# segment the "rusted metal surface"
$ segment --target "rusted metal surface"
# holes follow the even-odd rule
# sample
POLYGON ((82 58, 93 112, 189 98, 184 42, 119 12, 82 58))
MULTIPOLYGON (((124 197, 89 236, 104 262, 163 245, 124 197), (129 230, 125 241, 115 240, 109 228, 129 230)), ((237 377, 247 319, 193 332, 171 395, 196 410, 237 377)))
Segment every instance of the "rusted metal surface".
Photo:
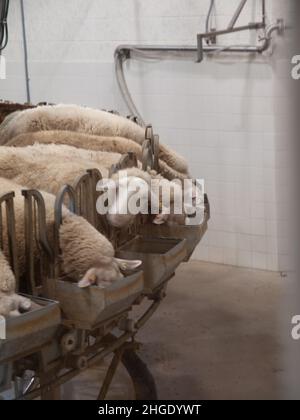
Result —
POLYGON ((78 328, 92 330, 96 328, 101 323, 121 313, 130 309, 136 299, 143 292, 143 273, 139 272, 115 282, 110 286, 105 288, 101 288, 97 286, 92 286, 85 289, 78 288, 77 284, 69 281, 57 281, 56 292, 56 298, 60 303, 63 314, 67 321, 67 324, 71 324, 78 328))
POLYGON ((3 204, 5 204, 6 216, 6 223, 8 246, 8 260, 13 271, 16 279, 16 288, 18 291, 19 283, 19 272, 18 259, 16 239, 15 220, 14 205, 13 201, 15 196, 14 192, 10 192, 0 197, 0 250, 4 250, 3 225, 3 214, 2 210, 3 204))
MULTIPOLYGON (((104 288, 93 286, 85 289, 79 288, 77 284, 70 281, 68 279, 56 281, 55 297, 60 303, 63 314, 68 324, 72 324, 77 328, 92 330, 100 323, 105 321, 113 316, 130 309, 137 296, 143 291, 143 273, 139 272, 114 282, 111 286, 104 288)), ((59 228, 62 222, 62 209, 65 195, 69 195, 69 207, 77 213, 81 215, 82 207, 78 206, 78 199, 81 200, 75 190, 69 186, 64 186, 57 197, 55 208, 56 241, 57 241, 55 257, 58 260, 59 256, 59 245, 58 247, 59 228)), ((82 188, 86 190, 83 195, 89 204, 91 195, 87 196, 86 192, 90 193, 89 174, 86 174, 77 181, 77 188, 82 188)), ((58 280, 60 272, 56 272, 56 277, 58 280)), ((58 266, 57 260, 55 265, 58 266)))
POLYGON ((210 218, 210 209, 209 202, 207 196, 205 196, 205 207, 204 218, 203 222, 199 225, 190 226, 184 225, 170 225, 166 224, 162 225, 146 224, 141 224, 139 227, 139 233, 147 237, 156 237, 171 238, 186 239, 187 254, 184 260, 186 262, 190 259, 196 247, 199 243, 206 232, 208 227, 208 222, 210 218))
POLYGON ((118 249, 116 255, 121 258, 128 259, 138 259, 143 261, 142 270, 144 271, 145 285, 144 293, 150 293, 159 285, 168 279, 174 272, 177 267, 186 258, 186 239, 181 239, 144 237, 138 236, 118 249))
POLYGON ((24 313, 20 316, 15 318, 9 318, 6 323, 6 330, 7 338, 4 340, 0 340, 0 363, 6 363, 34 352, 38 350, 54 338, 61 323, 61 318, 59 304, 55 302, 42 298, 28 296, 34 304, 33 309, 28 312, 24 313))
MULTIPOLYGON (((97 182, 103 177, 97 169, 91 169, 74 181, 72 186, 64 185, 57 196, 55 204, 54 237, 54 246, 50 248, 47 236, 45 207, 42 196, 35 190, 24 191, 25 207, 25 242, 27 266, 27 281, 34 297, 30 296, 34 303, 31 311, 17 318, 8 320, 8 340, 0 343, 0 364, 8 366, 11 361, 16 361, 19 375, 29 362, 40 384, 36 387, 28 388, 25 396, 21 391, 15 399, 53 398, 59 386, 80 373, 82 369, 94 365, 113 352, 117 354, 107 375, 99 395, 101 399, 106 394, 118 361, 122 359, 123 351, 127 351, 129 345, 135 345, 134 338, 140 328, 148 321, 159 306, 165 295, 167 284, 179 264, 189 257, 206 230, 209 217, 209 203, 206 199, 206 217, 201 226, 157 226, 149 223, 145 225, 143 216, 136 216, 134 224, 123 229, 110 228, 104 216, 97 215, 96 203, 100 193, 96 188, 97 182), (97 229, 108 237, 118 250, 117 256, 129 259, 142 259, 143 269, 115 282, 105 289, 95 286, 85 289, 78 288, 77 284, 65 279, 60 278, 60 266, 59 229, 63 219, 64 205, 73 213, 83 216, 97 229), (146 297, 150 304, 138 320, 130 319, 129 312, 133 305, 141 303, 146 297), (40 271, 40 275, 36 273, 36 259, 45 267, 40 271), (108 340, 108 334, 113 330, 118 331, 118 336, 108 340), (53 299, 48 301, 37 296, 42 295, 53 299), (70 336, 74 339, 70 345, 70 336)), ((0 199, 0 221, 2 222, 2 204, 6 204, 9 251, 11 264, 18 275, 14 229, 13 192, 0 199)), ((159 141, 158 136, 154 135, 152 126, 146 128, 142 165, 146 169, 154 169, 158 171, 159 141)), ((137 166, 138 162, 134 153, 128 153, 110 170, 111 174, 119 170, 137 166)), ((0 243, 3 247, 2 223, 0 223, 0 243)))
POLYGON ((52 280, 54 276, 53 268, 54 258, 54 254, 47 237, 46 216, 46 212, 44 200, 40 192, 33 190, 23 190, 21 194, 25 197, 24 204, 25 228, 25 248, 27 283, 30 282, 30 293, 35 296, 45 295, 49 296, 48 290, 49 282, 49 276, 52 280), (39 266, 38 274, 36 267, 36 260, 38 258, 39 266))

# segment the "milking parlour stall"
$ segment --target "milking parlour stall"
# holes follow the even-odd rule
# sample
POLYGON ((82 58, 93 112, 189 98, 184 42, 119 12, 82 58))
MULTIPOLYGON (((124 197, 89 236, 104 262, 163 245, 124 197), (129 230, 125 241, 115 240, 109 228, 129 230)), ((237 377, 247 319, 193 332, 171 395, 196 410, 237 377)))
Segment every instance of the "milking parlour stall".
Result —
POLYGON ((200 415, 206 400, 281 399, 296 395, 285 354, 289 353, 291 327, 297 323, 296 313, 283 314, 276 328, 273 323, 286 299, 284 279, 290 276, 289 250, 280 236, 283 217, 276 190, 278 165, 274 155, 287 145, 280 122, 283 114, 276 105, 279 96, 282 100, 289 78, 286 40, 290 40, 294 2, 238 0, 223 1, 155 0, 66 0, 0 0, 0 400, 107 400, 94 409, 96 415, 131 417, 135 415, 200 415), (143 400, 143 406, 125 401, 143 400))

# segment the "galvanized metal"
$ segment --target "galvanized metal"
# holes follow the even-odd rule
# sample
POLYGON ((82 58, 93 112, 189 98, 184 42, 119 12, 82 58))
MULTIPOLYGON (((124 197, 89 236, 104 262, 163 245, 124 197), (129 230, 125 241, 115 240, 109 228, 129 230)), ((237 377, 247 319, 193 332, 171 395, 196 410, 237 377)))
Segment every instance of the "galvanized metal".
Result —
POLYGON ((202 223, 198 225, 170 225, 166 224, 160 225, 147 224, 143 224, 139 226, 139 233, 146 237, 154 237, 171 238, 186 239, 186 244, 187 254, 184 260, 186 262, 190 259, 196 247, 199 243, 206 232, 208 227, 208 222, 210 218, 210 208, 208 199, 206 194, 205 199, 205 208, 204 219, 202 223))
POLYGON ((7 332, 6 330, 7 338, 4 340, 0 340, 0 362, 1 364, 10 362, 38 351, 55 337, 61 324, 61 317, 59 303, 43 298, 28 296, 33 301, 33 308, 28 312, 24 313, 20 316, 15 318, 8 318, 6 324, 7 332))
POLYGON ((118 257, 126 259, 137 259, 142 260, 143 263, 142 268, 144 272, 145 286, 144 293, 146 294, 151 293, 174 273, 179 264, 186 258, 186 239, 160 238, 146 237, 138 236, 118 249, 116 253, 118 257))
POLYGON ((138 272, 120 280, 115 282, 111 286, 104 288, 94 286, 84 289, 79 288, 77 284, 70 281, 64 281, 58 280, 56 286, 56 298, 60 303, 64 317, 64 324, 68 326, 72 326, 79 329, 94 330, 102 323, 129 310, 137 298, 142 293, 144 286, 142 272, 138 272))

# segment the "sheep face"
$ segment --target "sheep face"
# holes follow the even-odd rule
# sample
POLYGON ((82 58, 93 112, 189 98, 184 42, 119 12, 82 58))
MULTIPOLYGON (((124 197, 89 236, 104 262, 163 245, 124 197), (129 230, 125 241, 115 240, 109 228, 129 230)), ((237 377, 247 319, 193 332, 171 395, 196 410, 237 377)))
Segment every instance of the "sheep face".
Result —
POLYGON ((105 214, 109 224, 115 227, 120 228, 133 224, 137 215, 140 214, 148 214, 149 202, 149 196, 150 192, 148 183, 144 180, 138 177, 124 175, 126 176, 120 176, 118 180, 116 181, 110 179, 101 181, 96 188, 100 191, 104 191, 97 201, 97 209, 99 214, 105 214))
POLYGON ((101 263, 96 267, 89 269, 81 280, 79 281, 78 286, 81 288, 85 288, 90 286, 95 285, 102 287, 107 287, 112 283, 124 277, 121 270, 125 271, 134 269, 140 266, 142 262, 138 260, 124 260, 113 258, 103 257, 101 263))
POLYGON ((23 312, 29 311, 31 307, 31 301, 28 299, 22 296, 20 296, 14 293, 0 293, 0 315, 12 317, 14 317, 18 316, 23 312))

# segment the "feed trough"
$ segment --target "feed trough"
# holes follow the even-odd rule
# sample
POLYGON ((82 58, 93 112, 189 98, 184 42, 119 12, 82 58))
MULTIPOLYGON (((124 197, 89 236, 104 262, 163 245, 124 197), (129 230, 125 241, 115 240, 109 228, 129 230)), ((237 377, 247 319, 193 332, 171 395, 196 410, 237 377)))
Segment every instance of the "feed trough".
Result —
POLYGON ((137 236, 126 244, 120 247, 117 252, 118 257, 126 259, 138 259, 143 261, 142 268, 144 272, 144 278, 145 286, 144 293, 152 293, 156 288, 171 277, 178 266, 186 257, 186 239, 160 238, 137 236))
POLYGON ((10 318, 6 320, 6 339, 0 341, 0 363, 6 363, 35 352, 39 350, 53 339, 58 331, 61 321, 61 317, 59 305, 58 303, 47 299, 28 296, 32 302, 32 309, 28 312, 24 313, 19 316, 14 318, 10 318))
POLYGON ((69 281, 58 281, 56 287, 56 297, 60 304, 64 318, 65 325, 71 325, 81 329, 92 330, 105 321, 109 320, 123 312, 129 311, 139 295, 142 293, 144 285, 143 280, 143 273, 140 271, 130 276, 122 278, 118 281, 114 282, 111 286, 104 288, 97 286, 93 286, 83 289, 78 287, 78 285, 69 281))
POLYGON ((208 226, 208 222, 210 218, 210 213, 209 202, 207 196, 205 196, 205 208, 204 219, 202 223, 197 225, 170 225, 166 224, 164 225, 144 224, 139 226, 139 233, 147 237, 154 237, 171 238, 186 239, 186 244, 187 254, 184 260, 186 262, 188 261, 207 230, 208 226))
MULTIPOLYGON (((122 278, 111 285, 107 287, 92 286, 85 289, 79 288, 77 284, 66 279, 56 281, 55 293, 55 297, 60 303, 64 319, 64 324, 74 326, 78 328, 90 330, 94 329, 100 324, 121 313, 130 310, 134 302, 137 298, 142 293, 144 285, 143 280, 143 272, 140 271, 127 277, 122 278)), ((65 186, 61 190, 57 197, 55 206, 56 230, 57 238, 59 234, 59 228, 62 221, 62 207, 65 199, 68 195, 70 208, 75 211, 79 208, 76 204, 76 194, 73 188, 69 186, 65 186)), ((58 246, 55 251, 56 258, 60 257, 58 246)), ((59 242, 57 239, 57 246, 59 242)))

